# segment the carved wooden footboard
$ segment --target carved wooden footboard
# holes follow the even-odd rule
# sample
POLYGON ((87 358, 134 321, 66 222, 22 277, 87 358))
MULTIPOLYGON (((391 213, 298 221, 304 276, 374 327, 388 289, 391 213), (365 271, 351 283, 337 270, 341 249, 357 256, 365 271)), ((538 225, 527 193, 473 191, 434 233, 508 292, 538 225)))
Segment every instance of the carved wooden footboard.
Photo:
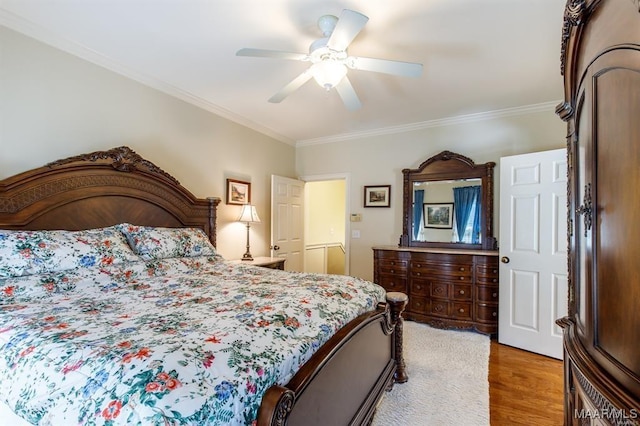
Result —
POLYGON ((402 293, 387 293, 387 304, 380 304, 377 310, 362 315, 343 328, 318 350, 286 386, 273 386, 264 395, 258 418, 258 425, 355 425, 368 424, 371 420, 378 402, 384 391, 392 386, 395 378, 399 381, 406 381, 402 351, 402 320, 400 316, 407 302, 407 296, 402 293))

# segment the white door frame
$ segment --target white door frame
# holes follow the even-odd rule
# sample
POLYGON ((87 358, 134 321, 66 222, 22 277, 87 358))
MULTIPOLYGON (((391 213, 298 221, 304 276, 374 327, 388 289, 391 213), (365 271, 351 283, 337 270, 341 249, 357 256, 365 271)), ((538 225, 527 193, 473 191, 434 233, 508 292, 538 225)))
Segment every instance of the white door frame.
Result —
MULTIPOLYGON (((350 226, 350 201, 351 197, 350 192, 351 185, 350 184, 350 173, 335 173, 331 174, 308 175, 297 178, 305 182, 340 180, 345 180, 345 234, 344 238, 345 244, 345 275, 349 275, 350 267, 350 237, 351 233, 350 226)), ((305 228, 306 230, 306 223, 305 228)))

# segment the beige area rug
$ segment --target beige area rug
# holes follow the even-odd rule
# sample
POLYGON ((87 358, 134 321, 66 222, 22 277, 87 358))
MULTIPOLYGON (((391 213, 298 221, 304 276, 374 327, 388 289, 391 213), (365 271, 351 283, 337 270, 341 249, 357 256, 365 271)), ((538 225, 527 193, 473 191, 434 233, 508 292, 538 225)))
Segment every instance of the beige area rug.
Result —
POLYGON ((490 346, 490 337, 478 333, 435 329, 423 324, 405 321, 404 326, 404 353, 409 381, 403 384, 395 384, 391 391, 385 393, 378 407, 372 423, 373 426, 386 426, 390 425, 411 426, 435 425, 440 426, 483 426, 490 425, 488 369, 490 346))

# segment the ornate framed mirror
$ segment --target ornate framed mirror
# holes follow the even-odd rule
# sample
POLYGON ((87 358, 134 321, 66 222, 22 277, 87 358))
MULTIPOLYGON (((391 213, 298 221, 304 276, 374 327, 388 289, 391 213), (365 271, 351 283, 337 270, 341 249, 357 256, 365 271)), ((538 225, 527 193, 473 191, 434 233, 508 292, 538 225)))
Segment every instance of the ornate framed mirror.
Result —
POLYGON ((497 248, 497 243, 493 235, 493 204, 494 192, 493 171, 496 163, 490 162, 476 165, 470 158, 448 151, 444 151, 424 161, 417 169, 403 169, 403 233, 400 239, 400 246, 493 250, 497 248))

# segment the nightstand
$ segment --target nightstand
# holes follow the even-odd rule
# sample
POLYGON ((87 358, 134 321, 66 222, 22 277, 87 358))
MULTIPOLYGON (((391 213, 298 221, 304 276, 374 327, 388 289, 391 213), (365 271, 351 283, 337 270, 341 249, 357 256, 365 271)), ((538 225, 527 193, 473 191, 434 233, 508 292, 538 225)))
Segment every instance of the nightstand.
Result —
POLYGON ((277 257, 255 257, 252 261, 242 260, 233 260, 232 262, 236 263, 262 267, 271 269, 275 269, 284 270, 284 264, 286 259, 277 257))

